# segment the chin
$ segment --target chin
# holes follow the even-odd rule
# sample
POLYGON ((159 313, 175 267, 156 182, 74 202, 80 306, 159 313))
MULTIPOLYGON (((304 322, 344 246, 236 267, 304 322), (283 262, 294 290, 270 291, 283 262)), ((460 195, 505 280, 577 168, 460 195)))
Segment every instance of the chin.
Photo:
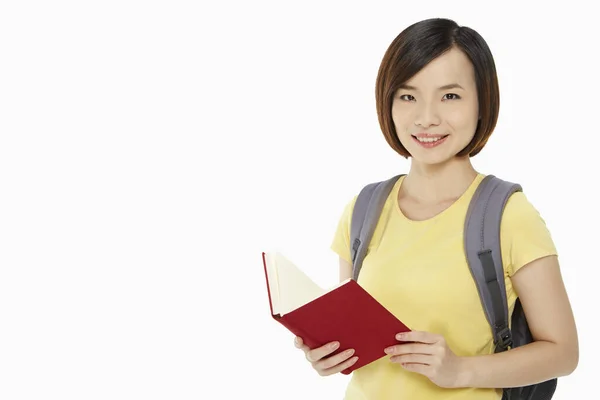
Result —
POLYGON ((453 157, 412 157, 413 161, 421 165, 430 167, 439 166, 446 164, 450 162, 455 158, 453 157))
POLYGON ((410 148, 406 147, 409 152, 411 156, 412 161, 424 165, 429 165, 431 166, 445 164, 453 160, 454 158, 454 153, 450 153, 441 149, 426 149, 416 148, 412 145, 410 148))
POLYGON ((460 143, 458 147, 453 141, 447 141, 438 147, 429 148, 425 148, 411 141, 409 145, 409 143, 404 144, 405 147, 411 155, 412 160, 422 165, 433 166, 446 164, 455 160, 456 154, 468 144, 468 142, 461 147, 462 143, 460 143))

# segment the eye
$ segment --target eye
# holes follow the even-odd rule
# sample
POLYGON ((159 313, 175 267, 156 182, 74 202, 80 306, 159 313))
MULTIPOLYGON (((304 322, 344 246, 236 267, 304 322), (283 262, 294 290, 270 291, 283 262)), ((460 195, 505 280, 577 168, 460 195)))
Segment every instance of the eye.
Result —
POLYGON ((460 96, 456 94, 452 93, 450 93, 445 95, 444 94, 444 99, 447 100, 461 99, 460 98, 460 96), (454 96, 451 98, 446 98, 446 96, 454 96))
POLYGON ((404 95, 399 96, 400 99, 406 101, 410 101, 414 100, 414 97, 411 95, 406 94, 404 95))

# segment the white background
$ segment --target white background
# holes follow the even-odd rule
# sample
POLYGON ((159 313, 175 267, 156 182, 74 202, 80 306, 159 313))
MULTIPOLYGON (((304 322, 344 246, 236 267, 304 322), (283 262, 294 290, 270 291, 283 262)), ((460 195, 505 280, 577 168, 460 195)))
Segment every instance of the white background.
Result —
POLYGON ((487 3, 475 2, 267 2, 119 1, 93 2, 2 2, 0 15, 0 399, 276 399, 341 398, 348 379, 343 375, 320 379, 292 343, 293 336, 270 318, 260 252, 279 249, 324 287, 337 282, 337 257, 328 249, 343 206, 366 183, 407 171, 408 163, 386 146, 375 113, 374 87, 378 66, 389 43, 409 24, 428 17, 448 17, 477 30, 488 41, 496 60, 501 88, 500 123, 485 150, 473 160, 478 170, 521 183, 553 234, 579 328, 581 359, 576 373, 560 380, 556 399, 580 398, 585 390, 594 390, 599 353, 594 325, 598 312, 597 201, 593 194, 598 178, 598 99, 597 24, 589 3, 571 1, 553 9, 544 2, 487 3))

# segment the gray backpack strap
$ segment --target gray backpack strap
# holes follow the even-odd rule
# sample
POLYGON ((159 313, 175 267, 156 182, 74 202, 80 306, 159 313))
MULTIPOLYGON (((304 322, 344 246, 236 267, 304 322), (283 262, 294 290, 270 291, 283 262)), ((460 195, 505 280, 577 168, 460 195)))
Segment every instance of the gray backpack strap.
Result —
POLYGON ((514 192, 523 190, 520 185, 502 180, 492 175, 488 175, 482 181, 478 187, 469 206, 465 223, 465 236, 464 243, 467 260, 475 281, 485 313, 492 330, 496 352, 506 350, 513 345, 513 340, 509 325, 508 305, 504 277, 504 271, 500 246, 500 227, 502 215, 506 204, 509 198, 514 192))
POLYGON ((374 231, 377 224, 384 204, 391 190, 395 183, 401 175, 397 175, 385 181, 377 182, 369 184, 362 189, 359 194, 355 203, 352 215, 350 236, 351 252, 353 268, 353 279, 357 280, 365 256, 374 231))

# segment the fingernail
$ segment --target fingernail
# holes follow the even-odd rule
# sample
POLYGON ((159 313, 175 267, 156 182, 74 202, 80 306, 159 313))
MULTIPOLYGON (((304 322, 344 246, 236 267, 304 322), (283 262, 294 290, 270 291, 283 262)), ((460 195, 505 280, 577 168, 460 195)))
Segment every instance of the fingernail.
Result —
POLYGON ((335 343, 330 344, 330 348, 333 349, 337 349, 339 345, 339 343, 337 342, 333 342, 335 343))
POLYGON ((396 339, 398 340, 402 340, 400 339, 404 338, 404 334, 402 333, 400 333, 396 335, 396 339))
POLYGON ((386 354, 389 354, 393 352, 393 348, 391 347, 389 348, 387 348, 384 350, 386 354))
POLYGON ((355 357, 350 360, 352 360, 351 363, 355 363, 358 359, 358 357, 355 357))
POLYGON ((354 349, 350 349, 346 351, 345 354, 347 356, 349 356, 353 354, 354 353, 354 349))

